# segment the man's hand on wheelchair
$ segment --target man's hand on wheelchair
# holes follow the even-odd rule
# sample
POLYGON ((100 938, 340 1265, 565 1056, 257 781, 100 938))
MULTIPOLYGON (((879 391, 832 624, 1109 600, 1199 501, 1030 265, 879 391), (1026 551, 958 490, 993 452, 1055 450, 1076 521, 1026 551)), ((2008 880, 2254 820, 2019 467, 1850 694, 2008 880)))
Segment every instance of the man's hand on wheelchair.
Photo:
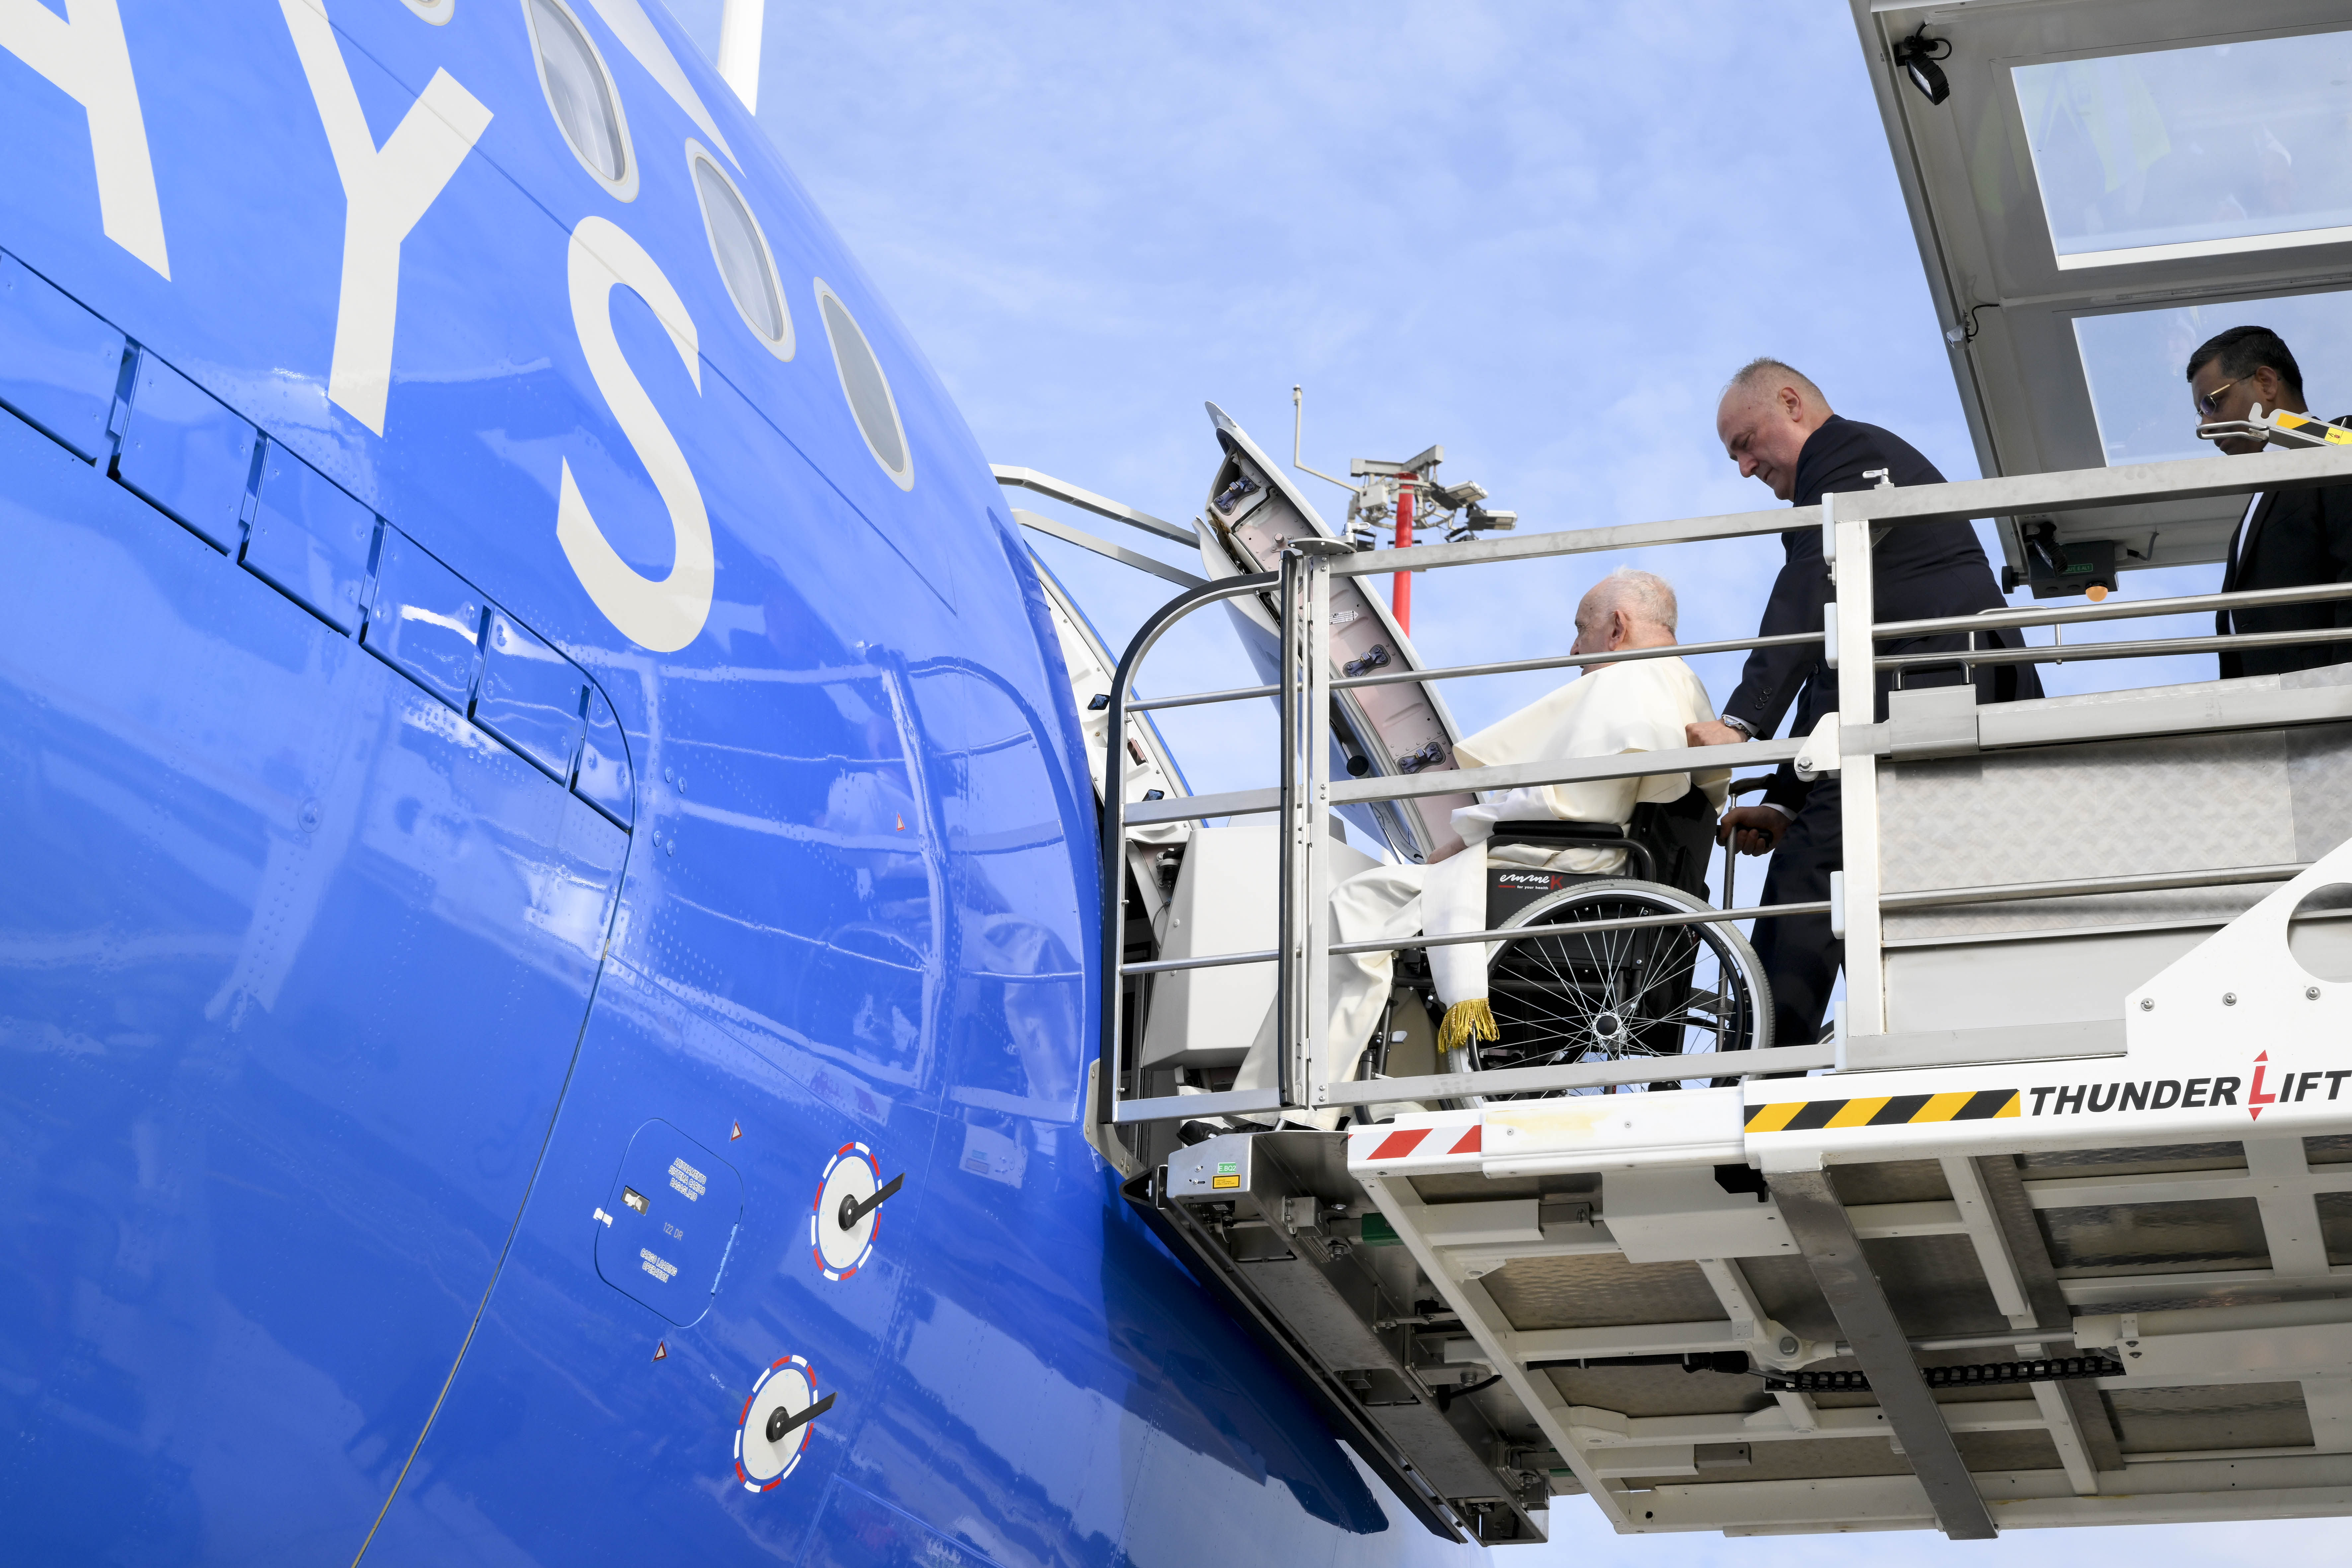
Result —
POLYGON ((1786 830, 1790 819, 1781 812, 1767 805, 1732 807, 1724 813, 1718 823, 1717 842, 1733 844, 1738 851, 1755 858, 1774 850, 1786 830))

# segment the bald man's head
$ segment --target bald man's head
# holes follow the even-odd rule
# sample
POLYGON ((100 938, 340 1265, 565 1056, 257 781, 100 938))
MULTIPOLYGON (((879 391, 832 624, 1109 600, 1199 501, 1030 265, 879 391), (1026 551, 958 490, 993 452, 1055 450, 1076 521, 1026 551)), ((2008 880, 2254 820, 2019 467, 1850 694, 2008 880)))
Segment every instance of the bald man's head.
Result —
POLYGON ((1596 584, 1580 600, 1575 616, 1577 634, 1571 653, 1610 652, 1617 649, 1670 646, 1675 644, 1678 608, 1672 585, 1656 574, 1629 567, 1620 567, 1596 584))
POLYGON ((1759 357, 1742 368, 1726 387, 1718 405, 1717 430, 1727 452, 1745 477, 1756 478, 1783 501, 1793 498, 1798 460, 1807 439, 1833 414, 1818 386, 1809 378, 1780 360, 1759 357))
POLYGON ((1826 400, 1815 382, 1785 363, 1765 355, 1750 361, 1731 378, 1725 387, 1724 398, 1727 402, 1736 395, 1773 399, 1786 387, 1826 410, 1826 400))

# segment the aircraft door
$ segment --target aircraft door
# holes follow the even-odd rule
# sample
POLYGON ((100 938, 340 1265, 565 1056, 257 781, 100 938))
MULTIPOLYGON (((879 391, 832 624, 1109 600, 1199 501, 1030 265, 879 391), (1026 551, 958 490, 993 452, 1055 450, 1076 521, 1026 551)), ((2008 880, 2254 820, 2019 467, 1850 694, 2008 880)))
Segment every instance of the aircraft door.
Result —
POLYGON ((634 860, 576 1077, 499 1287, 414 1469, 368 1552, 367 1568, 446 1563, 486 1550, 537 1563, 729 1561, 745 1549, 796 1562, 845 1456, 898 1441, 873 1420, 897 1351, 907 1281, 930 1257, 923 1216, 935 1134, 942 861, 927 760, 915 742, 904 675, 887 658, 814 640, 817 617, 797 607, 772 616, 807 640, 736 638, 731 647, 598 671, 632 719, 645 777, 636 831, 652 851, 634 860))
POLYGON ((949 657, 914 663, 907 679, 937 793, 954 954, 941 1047, 945 1087, 922 1215, 922 1271, 910 1282, 897 1368, 877 1423, 835 1485, 808 1568, 864 1563, 859 1541, 905 1512, 971 1546, 989 1530, 1018 1541, 1118 1535, 1131 1438, 1093 1391, 1112 1382, 1090 1333, 1074 1331, 1096 1313, 1078 1261, 1099 1250, 1103 1170, 1077 1127, 1088 1019, 1085 955, 1092 952, 1078 870, 1093 857, 1085 825, 1092 796, 1078 797, 1049 751, 1050 722, 999 671, 949 657))

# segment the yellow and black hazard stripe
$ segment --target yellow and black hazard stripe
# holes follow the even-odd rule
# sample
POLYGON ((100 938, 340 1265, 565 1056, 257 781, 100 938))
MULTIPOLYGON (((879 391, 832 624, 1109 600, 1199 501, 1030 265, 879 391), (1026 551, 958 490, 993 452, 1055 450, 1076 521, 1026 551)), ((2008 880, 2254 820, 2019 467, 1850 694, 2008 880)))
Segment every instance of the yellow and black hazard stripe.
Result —
POLYGON ((2282 410, 2273 415, 2273 423, 2280 427, 2332 445, 2352 445, 2352 430, 2306 416, 2282 410))
POLYGON ((2021 1115, 2019 1090, 1993 1089, 1971 1092, 1818 1100, 1772 1103, 1752 1108, 1744 1128, 1748 1133, 1776 1132, 2015 1118, 2021 1115))

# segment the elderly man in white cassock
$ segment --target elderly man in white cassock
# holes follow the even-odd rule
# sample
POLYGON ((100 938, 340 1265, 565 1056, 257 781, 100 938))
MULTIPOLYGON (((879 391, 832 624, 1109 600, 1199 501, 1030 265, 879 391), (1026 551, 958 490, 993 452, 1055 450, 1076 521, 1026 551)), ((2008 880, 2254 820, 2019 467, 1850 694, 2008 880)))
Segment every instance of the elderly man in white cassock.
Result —
MULTIPOLYGON (((1488 868, 1512 866, 1605 876, 1621 870, 1627 856, 1622 848, 1487 844, 1496 823, 1547 819, 1624 826, 1640 803, 1675 803, 1696 787, 1718 814, 1728 791, 1727 769, 1543 785, 1486 794, 1451 818, 1465 847, 1436 864, 1374 866, 1342 883, 1332 895, 1329 941, 1339 943, 1486 930, 1488 868)), ((1455 745, 1454 760, 1465 768, 1685 749, 1685 725, 1714 720, 1715 708, 1698 678, 1680 658, 1660 657, 1596 665, 1547 696, 1455 745)), ((1670 647, 1675 643, 1676 606, 1672 586, 1654 574, 1621 567, 1593 587, 1578 605, 1571 654, 1595 654, 1670 647)), ((1329 1046, 1322 1076, 1330 1083, 1351 1079, 1391 992, 1394 953, 1375 952, 1331 957, 1329 1046)), ((1428 949, 1433 985, 1445 1010, 1438 1037, 1442 1050, 1497 1036, 1486 992, 1490 943, 1459 943, 1428 949)), ((1275 1019, 1271 1014, 1237 1075, 1235 1089, 1273 1087, 1276 1083, 1275 1019)))

